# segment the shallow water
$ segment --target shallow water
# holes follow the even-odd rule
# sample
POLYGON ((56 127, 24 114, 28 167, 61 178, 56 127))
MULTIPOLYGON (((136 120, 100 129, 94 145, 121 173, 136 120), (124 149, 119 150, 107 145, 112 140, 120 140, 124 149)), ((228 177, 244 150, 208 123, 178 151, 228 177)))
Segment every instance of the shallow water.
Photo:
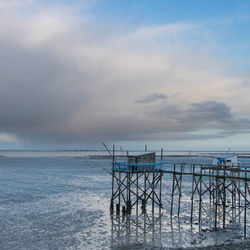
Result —
MULTIPOLYGON (((161 214, 124 217, 111 217, 109 213, 109 204, 111 192, 111 179, 107 171, 111 167, 109 159, 90 159, 81 157, 56 155, 47 157, 43 155, 30 156, 19 154, 0 158, 0 249, 111 249, 118 249, 124 247, 135 249, 143 249, 149 247, 159 248, 215 245, 231 239, 233 234, 235 242, 241 238, 242 227, 233 225, 231 230, 214 232, 199 232, 197 224, 192 226, 188 223, 189 217, 188 212, 189 206, 185 206, 185 201, 191 198, 184 190, 182 213, 180 219, 175 218, 171 221, 169 215, 169 204, 171 177, 164 176, 163 187, 163 209, 161 214)), ((173 162, 190 162, 197 163, 201 161, 210 162, 209 158, 172 157, 165 160, 173 162)), ((188 179, 183 185, 185 191, 185 185, 190 186, 188 179)))

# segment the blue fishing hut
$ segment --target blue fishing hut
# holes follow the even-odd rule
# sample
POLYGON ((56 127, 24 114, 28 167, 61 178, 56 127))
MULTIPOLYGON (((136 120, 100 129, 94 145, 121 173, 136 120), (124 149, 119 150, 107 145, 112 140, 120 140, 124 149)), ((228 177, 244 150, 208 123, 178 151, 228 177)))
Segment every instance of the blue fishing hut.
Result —
POLYGON ((163 161, 156 162, 156 153, 145 153, 147 154, 135 155, 127 155, 126 160, 124 161, 117 161, 113 157, 112 170, 112 195, 111 199, 110 208, 111 213, 115 212, 114 211, 114 204, 116 207, 116 213, 119 214, 122 207, 122 214, 130 214, 132 209, 136 207, 136 211, 138 214, 139 203, 141 205, 142 212, 146 212, 146 205, 148 204, 152 205, 152 213, 154 210, 155 206, 158 206, 160 210, 162 208, 161 195, 162 178, 163 174, 162 167, 165 163, 161 162, 163 161))

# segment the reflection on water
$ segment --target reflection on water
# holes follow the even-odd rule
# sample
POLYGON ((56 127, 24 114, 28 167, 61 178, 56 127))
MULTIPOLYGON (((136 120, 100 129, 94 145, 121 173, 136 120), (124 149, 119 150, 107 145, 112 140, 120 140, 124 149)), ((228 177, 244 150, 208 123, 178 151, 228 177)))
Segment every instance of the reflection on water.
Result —
POLYGON ((127 248, 132 248, 161 247, 161 221, 162 213, 158 216, 154 216, 154 214, 150 215, 145 213, 138 216, 111 216, 112 227, 111 228, 111 245, 112 249, 117 249, 126 247, 127 248))
POLYGON ((125 216, 116 216, 118 215, 111 216, 111 249, 164 249, 186 247, 193 248, 191 247, 209 246, 229 243, 242 237, 238 228, 233 228, 225 230, 211 231, 213 230, 199 231, 199 226, 195 224, 192 225, 183 218, 178 219, 176 218, 172 219, 164 214, 149 214, 145 213, 138 216, 129 215, 125 216))

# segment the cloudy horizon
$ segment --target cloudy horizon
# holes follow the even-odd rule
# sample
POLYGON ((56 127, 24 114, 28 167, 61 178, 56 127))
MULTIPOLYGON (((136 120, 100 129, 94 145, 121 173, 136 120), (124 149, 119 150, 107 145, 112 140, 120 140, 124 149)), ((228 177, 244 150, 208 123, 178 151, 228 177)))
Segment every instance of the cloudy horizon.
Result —
POLYGON ((154 146, 165 145, 169 148, 204 149, 249 149, 250 144, 249 73, 249 46, 250 36, 245 28, 250 22, 249 5, 243 1, 222 1, 224 5, 211 0, 210 7, 192 0, 193 6, 180 17, 179 7, 185 8, 185 1, 180 1, 177 6, 169 1, 160 1, 154 5, 153 1, 120 3, 106 0, 86 1, 41 1, 37 0, 9 1, 0 0, 0 87, 0 149, 11 148, 50 148, 101 147, 101 142, 120 144, 138 147, 146 143, 154 146), (159 15, 151 14, 159 10, 159 15))

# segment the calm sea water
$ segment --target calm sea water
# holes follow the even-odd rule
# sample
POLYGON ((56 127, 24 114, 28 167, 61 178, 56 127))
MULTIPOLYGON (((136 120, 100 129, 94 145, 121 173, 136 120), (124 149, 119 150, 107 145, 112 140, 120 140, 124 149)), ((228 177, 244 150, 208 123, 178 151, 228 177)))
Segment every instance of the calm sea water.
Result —
MULTIPOLYGON (((170 177, 164 177, 163 187, 164 205, 163 215, 153 218, 147 218, 143 217, 137 218, 137 224, 133 224, 135 219, 131 216, 130 221, 110 217, 109 210, 109 205, 111 190, 111 178, 107 171, 111 167, 109 159, 90 159, 73 155, 63 153, 19 152, 12 153, 0 152, 0 155, 7 155, 7 157, 0 157, 0 249, 6 250, 15 249, 115 249, 119 246, 142 249, 152 245, 156 248, 189 246, 192 242, 203 244, 215 244, 225 239, 226 232, 219 233, 203 238, 195 228, 191 230, 189 225, 185 223, 189 215, 183 216, 182 225, 178 222, 171 224, 169 218, 169 193, 171 182, 170 177), (147 233, 140 234, 140 225, 144 224, 149 225, 154 220, 154 227, 149 229, 147 233), (132 228, 136 225, 136 230, 132 228)), ((204 158, 170 157, 169 161, 176 162, 191 161, 196 162, 205 161, 209 163, 212 159, 204 158)))

